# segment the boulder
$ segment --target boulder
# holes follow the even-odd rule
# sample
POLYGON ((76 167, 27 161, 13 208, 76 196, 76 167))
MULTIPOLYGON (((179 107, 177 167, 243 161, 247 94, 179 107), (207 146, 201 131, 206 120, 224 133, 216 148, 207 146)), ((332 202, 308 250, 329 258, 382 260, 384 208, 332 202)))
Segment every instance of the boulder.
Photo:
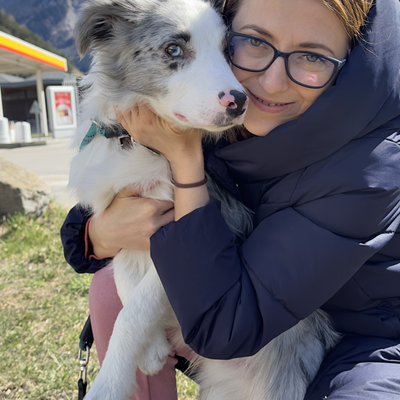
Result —
POLYGON ((50 189, 37 175, 19 166, 12 162, 0 157, 0 218, 9 214, 13 214, 19 212, 25 212, 25 214, 33 216, 41 216, 46 210, 50 200, 50 189))

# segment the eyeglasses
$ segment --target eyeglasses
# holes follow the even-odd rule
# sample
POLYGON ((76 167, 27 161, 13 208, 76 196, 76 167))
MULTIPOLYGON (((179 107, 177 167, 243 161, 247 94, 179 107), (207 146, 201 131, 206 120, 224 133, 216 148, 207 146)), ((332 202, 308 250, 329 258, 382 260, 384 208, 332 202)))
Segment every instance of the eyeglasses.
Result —
POLYGON ((308 88, 319 89, 330 83, 346 63, 346 59, 340 61, 336 59, 311 52, 297 51, 287 53, 281 52, 269 43, 259 38, 235 32, 229 32, 227 35, 227 54, 230 61, 234 66, 243 70, 253 72, 262 72, 269 68, 278 57, 283 57, 285 62, 286 73, 291 80, 297 84, 308 88))

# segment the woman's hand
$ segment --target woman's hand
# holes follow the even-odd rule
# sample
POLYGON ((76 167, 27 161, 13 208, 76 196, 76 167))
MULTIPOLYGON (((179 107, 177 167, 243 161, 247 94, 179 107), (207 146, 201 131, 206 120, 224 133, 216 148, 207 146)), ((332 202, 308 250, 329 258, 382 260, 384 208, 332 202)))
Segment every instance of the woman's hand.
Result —
POLYGON ((94 255, 101 258, 112 257, 116 255, 121 249, 129 249, 150 251, 150 237, 161 227, 174 220, 174 214, 173 203, 168 201, 161 201, 139 197, 139 190, 131 189, 126 188, 119 192, 109 207, 96 218, 92 218, 89 224, 89 239, 92 245, 94 255))
MULTIPOLYGON (((180 130, 170 124, 159 116, 146 105, 141 104, 135 106, 123 113, 116 112, 118 120, 132 137, 136 141, 141 144, 160 152, 167 158, 170 164, 172 175, 175 181, 182 184, 189 184, 203 181, 205 176, 201 138, 202 140, 202 131, 197 129, 180 130)), ((175 221, 197 208, 204 206, 209 200, 207 189, 205 185, 187 189, 175 188, 175 221)))
POLYGON ((159 116, 146 104, 142 104, 134 106, 123 113, 116 111, 118 120, 135 141, 150 148, 158 151, 164 155, 170 163, 173 170, 175 166, 179 168, 186 166, 187 163, 192 164, 193 158, 202 153, 201 138, 202 140, 202 131, 198 129, 188 129, 182 130, 172 125, 159 116))

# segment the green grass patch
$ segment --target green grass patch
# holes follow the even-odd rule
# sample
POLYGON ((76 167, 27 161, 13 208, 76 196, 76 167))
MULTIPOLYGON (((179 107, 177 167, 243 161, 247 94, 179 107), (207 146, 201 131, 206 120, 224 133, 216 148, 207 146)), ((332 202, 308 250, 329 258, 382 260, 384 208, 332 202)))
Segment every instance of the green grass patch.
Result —
MULTIPOLYGON (((43 218, 30 218, 20 214, 7 219, 0 227, 0 400, 7 399, 36 400, 77 399, 76 386, 79 372, 78 355, 79 335, 88 314, 88 290, 92 275, 77 275, 65 261, 59 236, 59 231, 67 213, 65 209, 52 202, 43 218)), ((181 374, 177 374, 178 396, 180 400, 195 400, 198 386, 181 374)), ((99 370, 95 347, 91 355, 88 374, 91 383, 99 370)))

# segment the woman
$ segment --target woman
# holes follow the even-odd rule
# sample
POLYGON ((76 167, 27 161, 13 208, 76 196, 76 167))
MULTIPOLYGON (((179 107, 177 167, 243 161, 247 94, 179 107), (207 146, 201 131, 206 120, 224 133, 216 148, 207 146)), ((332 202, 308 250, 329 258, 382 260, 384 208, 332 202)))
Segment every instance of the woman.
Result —
MULTIPOLYGON (((135 198, 128 191, 117 197, 103 216, 88 225, 94 255, 102 258, 114 256, 121 248, 148 248, 151 235, 151 254, 167 294, 180 322, 186 342, 195 352, 210 358, 229 359, 253 354, 275 337, 320 307, 330 314, 337 330, 344 334, 341 342, 328 354, 305 399, 400 398, 400 157, 398 132, 400 125, 400 4, 398 0, 377 0, 375 5, 363 0, 231 0, 226 4, 226 14, 231 25, 228 48, 235 75, 245 88, 250 100, 243 131, 234 144, 222 139, 216 146, 207 145, 202 152, 200 135, 181 135, 158 118, 145 106, 136 107, 118 118, 138 142, 161 151, 170 162, 174 180, 180 184, 195 184, 190 188, 175 188, 174 218, 170 204, 135 198), (215 202, 209 199, 203 180, 205 171, 255 211, 255 230, 241 246, 236 246, 215 202), (362 38, 355 43, 363 23, 363 12, 369 12, 362 38)), ((67 259, 80 272, 95 272, 105 261, 88 262, 76 247, 85 221, 75 209, 64 224, 63 235, 67 259)), ((138 398, 172 398, 171 359, 160 375, 141 383, 138 398)), ((103 270, 95 275, 92 285, 91 313, 99 315, 100 292, 112 293, 109 273, 103 270)))

